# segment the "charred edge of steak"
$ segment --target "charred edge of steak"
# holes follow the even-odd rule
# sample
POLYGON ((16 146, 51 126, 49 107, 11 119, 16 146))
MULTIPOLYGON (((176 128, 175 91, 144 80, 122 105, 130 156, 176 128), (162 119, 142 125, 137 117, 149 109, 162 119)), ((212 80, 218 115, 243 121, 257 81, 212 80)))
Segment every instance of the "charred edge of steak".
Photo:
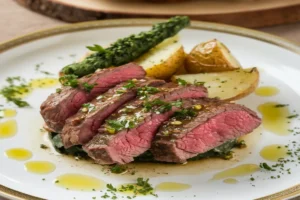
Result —
MULTIPOLYGON (((147 112, 146 113, 143 107, 143 101, 139 100, 136 100, 126 104, 121 108, 126 108, 126 106, 136 106, 132 112, 123 114, 123 113, 118 112, 112 115, 108 120, 110 120, 99 129, 99 133, 88 143, 83 148, 89 155, 91 157, 101 164, 111 164, 115 163, 124 164, 133 161, 133 158, 141 154, 150 148, 152 140, 159 126, 171 116, 179 108, 175 106, 171 106, 171 110, 164 113, 155 113, 156 108, 155 107, 147 112), (119 130, 116 132, 110 132, 107 128, 107 123, 114 120, 117 126, 123 126, 119 123, 122 118, 136 118, 137 112, 140 115, 133 127, 127 126, 125 130, 119 130), (107 153, 103 153, 104 150, 107 153), (101 156, 102 154, 106 156, 101 156)), ((198 98, 207 97, 207 92, 205 88, 198 86, 190 86, 184 87, 172 84, 168 84, 168 87, 162 87, 164 91, 149 97, 149 99, 159 99, 166 102, 170 102, 183 99, 198 98)), ((131 123, 124 123, 127 124, 131 123)))
POLYGON ((136 97, 137 91, 139 89, 154 87, 161 85, 166 82, 162 80, 152 79, 146 78, 148 79, 132 80, 122 83, 111 89, 107 92, 99 96, 88 104, 84 104, 84 106, 74 115, 67 119, 66 123, 62 131, 62 136, 65 147, 68 148, 71 146, 79 144, 83 145, 90 140, 97 132, 99 128, 107 117, 108 117, 122 105, 136 97))
POLYGON ((90 92, 84 91, 81 87, 77 88, 65 87, 62 88, 60 93, 53 93, 42 103, 40 112, 46 123, 49 127, 56 132, 60 132, 65 124, 65 120, 69 117, 75 114, 80 108, 83 104, 91 100, 100 94, 104 93, 109 89, 122 82, 135 78, 143 78, 146 74, 142 67, 132 63, 115 68, 100 70, 102 71, 84 77, 78 80, 81 83, 86 83, 90 85, 94 85, 90 92))
POLYGON ((259 126, 261 122, 260 118, 256 114, 256 113, 245 107, 240 105, 228 103, 219 104, 213 103, 208 103, 206 104, 202 104, 202 109, 198 112, 197 116, 180 121, 182 123, 174 123, 177 119, 173 118, 166 123, 158 132, 152 144, 151 150, 155 160, 166 162, 172 162, 181 163, 186 162, 186 160, 195 156, 200 153, 206 152, 220 145, 229 140, 237 138, 252 131, 259 126))

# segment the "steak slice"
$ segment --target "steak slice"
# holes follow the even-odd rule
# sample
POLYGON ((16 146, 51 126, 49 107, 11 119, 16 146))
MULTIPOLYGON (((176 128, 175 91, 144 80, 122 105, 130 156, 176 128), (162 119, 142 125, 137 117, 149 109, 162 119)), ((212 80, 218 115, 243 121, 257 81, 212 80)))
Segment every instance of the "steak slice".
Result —
POLYGON ((100 164, 114 164, 112 163, 124 164, 133 161, 133 158, 143 153, 150 148, 152 140, 159 126, 165 121, 169 119, 175 111, 179 109, 180 104, 178 100, 192 98, 201 98, 207 96, 207 89, 201 86, 194 86, 190 85, 185 87, 170 83, 160 88, 161 92, 151 96, 146 100, 144 101, 140 99, 127 103, 118 112, 113 114, 99 130, 99 133, 90 141, 85 145, 83 147, 90 157, 100 164))
POLYGON ((62 138, 65 148, 69 148, 71 146, 80 144, 82 145, 89 141, 97 132, 99 128, 107 117, 108 117, 122 105, 130 100, 134 99, 136 96, 138 88, 142 88, 145 86, 157 86, 161 85, 166 82, 162 80, 152 79, 143 79, 137 80, 135 79, 128 82, 124 82, 109 90, 104 94, 99 96, 88 104, 83 104, 83 107, 74 115, 67 119, 64 127, 61 134, 62 138))
POLYGON ((79 79, 78 80, 79 84, 78 88, 67 87, 63 87, 60 93, 54 93, 50 95, 47 99, 41 106, 41 114, 45 121, 47 126, 52 130, 56 132, 60 132, 65 124, 65 120, 69 117, 75 114, 80 108, 83 104, 90 101, 100 94, 104 93, 104 92, 122 82, 135 78, 139 79, 145 77, 145 72, 143 68, 133 63, 128 64, 114 68, 104 69, 91 75, 88 75, 79 79), (95 85, 90 92, 85 91, 83 86, 84 82, 90 85, 95 85))
POLYGON ((192 109, 194 116, 189 116, 182 119, 179 112, 162 126, 156 135, 151 147, 152 152, 155 160, 160 161, 167 162, 184 163, 188 159, 193 157, 200 153, 204 153, 228 141, 242 136, 251 132, 261 124, 261 119, 251 110, 241 105, 230 103, 224 103, 215 101, 203 100, 196 100, 192 109))

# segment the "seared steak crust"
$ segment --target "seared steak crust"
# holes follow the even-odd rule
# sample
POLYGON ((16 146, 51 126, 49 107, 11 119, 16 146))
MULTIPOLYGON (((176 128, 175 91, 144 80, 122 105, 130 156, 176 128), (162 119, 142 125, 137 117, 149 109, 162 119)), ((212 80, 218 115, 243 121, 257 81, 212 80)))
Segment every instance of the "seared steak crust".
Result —
POLYGON ((162 80, 152 79, 136 79, 134 80, 130 80, 130 82, 124 82, 111 89, 105 93, 99 96, 95 99, 89 103, 84 105, 77 113, 66 120, 66 123, 61 133, 64 145, 67 149, 71 146, 80 144, 82 145, 89 141, 97 132, 99 128, 107 117, 108 117, 122 105, 130 100, 134 99, 136 96, 138 88, 146 86, 157 86, 161 85, 166 82, 162 80))
POLYGON ((177 122, 175 117, 166 122, 160 129, 156 135, 151 147, 151 150, 154 156, 155 160, 160 161, 167 162, 184 163, 189 158, 196 156, 197 154, 206 152, 220 145, 229 140, 234 139, 251 132, 260 125, 261 121, 255 112, 241 105, 229 103, 207 100, 206 101, 200 100, 196 100, 193 105, 201 106, 202 108, 198 113, 196 117, 189 118, 185 120, 180 120, 181 124, 177 122))
POLYGON ((47 126, 52 130, 56 132, 60 132, 65 124, 65 120, 76 113, 84 103, 89 102, 97 96, 105 92, 116 85, 125 81, 135 78, 139 79, 145 77, 145 72, 143 68, 133 63, 131 63, 115 68, 104 69, 91 75, 88 75, 79 79, 79 88, 63 87, 60 93, 54 93, 50 95, 47 99, 41 106, 41 114, 45 121, 47 126), (87 92, 81 85, 85 83, 91 85, 95 85, 91 91, 87 92))
MULTIPOLYGON (((122 121, 124 118, 135 119, 135 123, 134 127, 124 129, 112 134, 107 131, 107 124, 105 124, 99 129, 99 133, 89 142, 83 146, 84 150, 97 162, 101 164, 110 164, 117 163, 122 164, 132 162, 133 158, 141 154, 150 148, 153 139, 159 126, 165 121, 169 119, 174 112, 180 108, 173 106, 167 112, 161 113, 157 112, 154 106, 150 111, 146 112, 143 106, 145 101, 138 99, 124 105, 119 111, 112 115, 112 117, 108 120, 113 120, 122 121), (124 114, 123 115, 122 110, 127 108, 132 108, 134 109, 124 114)), ((149 97, 148 102, 153 102, 158 99, 169 103, 173 101, 185 99, 207 97, 207 92, 206 88, 199 86, 180 86, 170 83, 160 88, 163 91, 149 97)))

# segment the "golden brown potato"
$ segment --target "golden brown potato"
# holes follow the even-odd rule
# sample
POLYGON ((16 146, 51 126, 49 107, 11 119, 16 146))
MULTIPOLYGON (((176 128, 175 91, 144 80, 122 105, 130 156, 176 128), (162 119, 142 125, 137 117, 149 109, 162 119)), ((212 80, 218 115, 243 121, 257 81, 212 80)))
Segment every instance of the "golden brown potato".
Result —
POLYGON ((256 88, 258 84, 259 80, 259 73, 256 67, 252 68, 244 69, 239 69, 231 71, 225 72, 203 73, 197 74, 175 75, 172 77, 172 81, 177 81, 175 80, 179 78, 184 80, 190 83, 200 82, 204 82, 204 86, 208 89, 208 94, 211 98, 215 97, 219 97, 220 99, 227 100, 237 100, 242 98, 252 93, 256 88))
POLYGON ((184 65, 184 62, 186 55, 183 49, 183 47, 178 41, 178 35, 173 37, 165 40, 135 61, 137 63, 143 67, 147 73, 147 76, 157 78, 163 79, 167 79, 171 77, 180 67, 184 65))
POLYGON ((186 65, 186 70, 190 73, 213 72, 228 71, 240 68, 240 64, 239 63, 230 52, 228 48, 223 44, 217 40, 215 38, 214 40, 208 41, 200 44, 194 47, 191 52, 187 55, 185 63, 186 65))

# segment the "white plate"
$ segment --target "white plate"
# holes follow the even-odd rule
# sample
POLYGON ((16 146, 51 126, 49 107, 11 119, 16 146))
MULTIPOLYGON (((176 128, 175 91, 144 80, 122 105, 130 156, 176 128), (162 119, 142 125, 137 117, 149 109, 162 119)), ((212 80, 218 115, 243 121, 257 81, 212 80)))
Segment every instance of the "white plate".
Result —
MULTIPOLYGON (((150 165, 146 168, 139 170, 135 176, 125 175, 108 175, 101 171, 102 167, 83 161, 79 161, 52 153, 46 150, 40 149, 40 143, 45 143, 40 129, 43 125, 43 121, 39 113, 39 105, 55 88, 51 89, 37 89, 26 99, 32 106, 32 108, 18 109, 16 118, 18 125, 18 132, 15 137, 0 140, 0 187, 2 195, 16 198, 35 199, 24 194, 47 199, 91 199, 95 196, 99 200, 102 192, 83 192, 67 190, 54 185, 53 181, 58 176, 65 173, 79 173, 93 176, 112 184, 117 185, 134 181, 136 177, 150 178, 150 183, 154 185, 164 181, 171 181, 190 184, 191 188, 181 192, 157 192, 159 199, 229 199, 234 200, 258 198, 285 190, 273 197, 285 196, 299 189, 300 177, 300 164, 292 163, 287 163, 286 167, 291 169, 292 175, 281 175, 281 179, 270 179, 270 176, 279 174, 276 172, 267 172, 263 170, 253 174, 255 181, 250 181, 250 175, 237 177, 239 184, 226 184, 221 181, 209 181, 216 172, 247 163, 259 164, 266 161, 259 155, 259 151, 267 144, 288 144, 294 141, 300 141, 300 135, 278 136, 261 128, 250 139, 248 150, 239 151, 243 156, 238 156, 230 161, 219 160, 215 161, 206 160, 185 166, 175 166, 161 167, 157 165, 150 165), (25 147, 33 152, 32 160, 44 160, 54 162, 57 170, 47 175, 35 175, 24 170, 24 162, 17 161, 9 159, 4 155, 4 151, 15 147, 25 147), (152 172, 169 172, 169 174, 159 174, 152 172), (19 192, 14 192, 6 188, 10 188, 19 192)), ((300 90, 299 83, 300 71, 299 66, 300 60, 299 49, 294 45, 274 36, 236 27, 196 22, 191 29, 185 29, 179 33, 186 52, 190 51, 193 46, 203 41, 216 38, 225 43, 244 67, 258 66, 261 74, 260 85, 268 85, 275 86, 280 89, 280 93, 272 97, 260 97, 253 94, 239 102, 257 111, 257 106, 262 103, 270 101, 276 101, 290 105, 289 110, 296 110, 300 115, 300 90)), ((35 71, 36 64, 43 63, 41 68, 56 74, 63 66, 73 62, 86 53, 85 46, 95 44, 105 45, 119 38, 150 29, 143 25, 151 24, 150 20, 112 20, 114 21, 92 22, 72 25, 44 31, 25 36, 0 45, 0 50, 4 51, 0 56, 0 84, 4 85, 6 77, 19 75, 27 79, 44 77, 35 71), (76 53, 75 57, 69 56, 76 53)), ((292 128, 300 125, 299 118, 291 120, 292 128)), ((151 196, 139 196, 135 199, 158 199, 151 196)), ((1 98, 0 104, 12 107, 1 98)))

